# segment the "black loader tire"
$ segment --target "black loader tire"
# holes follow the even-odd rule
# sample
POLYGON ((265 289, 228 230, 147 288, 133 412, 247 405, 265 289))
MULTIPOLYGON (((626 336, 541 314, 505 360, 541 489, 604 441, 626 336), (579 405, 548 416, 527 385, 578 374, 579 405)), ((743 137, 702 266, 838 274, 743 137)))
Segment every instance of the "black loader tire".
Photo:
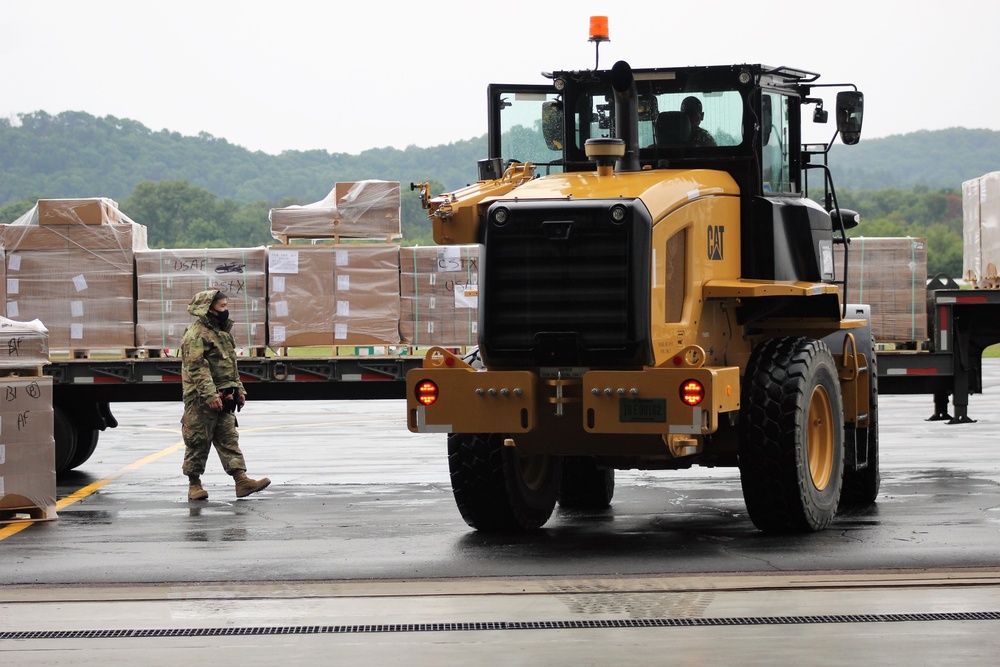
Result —
POLYGON ((562 458, 554 456, 520 457, 514 447, 504 446, 505 434, 452 434, 448 436, 448 451, 450 474, 454 496, 461 515, 469 526, 484 532, 513 532, 537 529, 547 522, 554 509, 562 476, 562 458))
POLYGON ((880 487, 879 453, 877 365, 877 356, 873 353, 872 358, 869 362, 870 386, 869 415, 869 425, 864 428, 856 428, 850 425, 845 425, 845 441, 846 445, 844 477, 840 503, 840 508, 861 508, 869 506, 877 500, 880 487), (866 443, 867 447, 867 466, 859 470, 855 469, 856 451, 854 447, 855 437, 859 447, 866 443))
POLYGON ((560 506, 567 509, 598 510, 609 507, 613 498, 615 473, 614 469, 600 468, 593 457, 579 456, 564 457, 562 481, 559 497, 560 506))
POLYGON ((750 518, 756 527, 767 533, 789 533, 815 531, 825 528, 836 515, 841 489, 844 461, 843 406, 837 369, 829 349, 823 342, 803 337, 786 337, 765 341, 752 352, 743 383, 740 417, 739 467, 744 498, 750 518))

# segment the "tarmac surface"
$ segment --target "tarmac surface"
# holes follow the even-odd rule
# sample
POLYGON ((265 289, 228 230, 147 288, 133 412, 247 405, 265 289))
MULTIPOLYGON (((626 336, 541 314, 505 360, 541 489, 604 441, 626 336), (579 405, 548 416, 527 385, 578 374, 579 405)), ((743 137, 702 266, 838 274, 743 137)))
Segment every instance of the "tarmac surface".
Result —
POLYGON ((958 425, 923 421, 934 412, 931 396, 883 396, 880 405, 882 489, 877 504, 865 511, 841 514, 826 531, 802 536, 763 536, 747 518, 735 468, 660 472, 618 471, 614 505, 604 512, 556 512, 543 530, 525 535, 487 537, 469 529, 453 506, 443 436, 407 433, 402 401, 250 402, 240 416, 241 441, 252 476, 270 476, 272 487, 240 501, 214 457, 204 479, 211 499, 189 504, 181 471, 180 403, 114 404, 120 427, 103 434, 93 457, 78 470, 60 477, 58 520, 0 528, 0 661, 4 664, 163 664, 240 656, 243 664, 352 664, 363 659, 396 664, 663 664, 667 655, 682 664, 815 664, 996 664, 1000 642, 1000 360, 984 360, 984 394, 972 397, 968 413, 978 423, 958 425))

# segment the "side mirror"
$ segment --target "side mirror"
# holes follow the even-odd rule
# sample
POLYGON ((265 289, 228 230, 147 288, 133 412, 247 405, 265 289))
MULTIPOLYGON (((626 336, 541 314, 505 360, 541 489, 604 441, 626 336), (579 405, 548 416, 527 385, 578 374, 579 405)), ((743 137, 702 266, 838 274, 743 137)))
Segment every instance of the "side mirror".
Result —
MULTIPOLYGON (((839 220, 845 230, 853 229, 859 225, 860 221, 860 214, 857 212, 849 209, 841 208, 839 210, 839 220)), ((836 220, 837 209, 832 214, 836 220)))
POLYGON ((860 140, 862 127, 864 104, 863 94, 858 91, 842 91, 837 94, 836 106, 837 124, 839 133, 844 144, 849 145, 857 144, 860 140))
POLYGON ((562 151, 563 147, 564 117, 563 106, 560 101, 547 101, 542 104, 542 116, 541 121, 543 137, 548 149, 552 151, 562 151))

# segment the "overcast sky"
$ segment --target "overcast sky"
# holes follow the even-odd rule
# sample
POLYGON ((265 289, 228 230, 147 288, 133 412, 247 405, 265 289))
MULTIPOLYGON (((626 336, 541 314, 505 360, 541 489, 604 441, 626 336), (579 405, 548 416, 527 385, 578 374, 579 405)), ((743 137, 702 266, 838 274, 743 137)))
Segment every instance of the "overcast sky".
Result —
POLYGON ((865 138, 955 127, 1000 129, 1000 1, 918 2, 885 0, 659 2, 480 2, 451 0, 322 2, 293 0, 169 0, 0 0, 0 116, 14 119, 18 113, 75 111, 133 119, 155 131, 166 129, 190 136, 205 132, 246 148, 275 154, 285 150, 322 150, 355 154, 370 148, 439 145, 484 135, 487 83, 540 83, 540 71, 594 68, 595 49, 587 40, 590 15, 608 15, 611 41, 600 46, 601 68, 623 59, 635 67, 753 63, 791 66, 821 73, 821 83, 855 82, 866 95, 865 138))

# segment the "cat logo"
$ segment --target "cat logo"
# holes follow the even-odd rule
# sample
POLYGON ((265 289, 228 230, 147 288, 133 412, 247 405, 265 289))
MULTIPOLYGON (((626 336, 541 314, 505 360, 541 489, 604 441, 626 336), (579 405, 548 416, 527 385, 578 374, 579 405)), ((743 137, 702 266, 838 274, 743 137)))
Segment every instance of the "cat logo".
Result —
POLYGON ((722 260, 724 255, 723 242, 724 228, 721 224, 716 226, 709 226, 707 230, 708 260, 722 260))

